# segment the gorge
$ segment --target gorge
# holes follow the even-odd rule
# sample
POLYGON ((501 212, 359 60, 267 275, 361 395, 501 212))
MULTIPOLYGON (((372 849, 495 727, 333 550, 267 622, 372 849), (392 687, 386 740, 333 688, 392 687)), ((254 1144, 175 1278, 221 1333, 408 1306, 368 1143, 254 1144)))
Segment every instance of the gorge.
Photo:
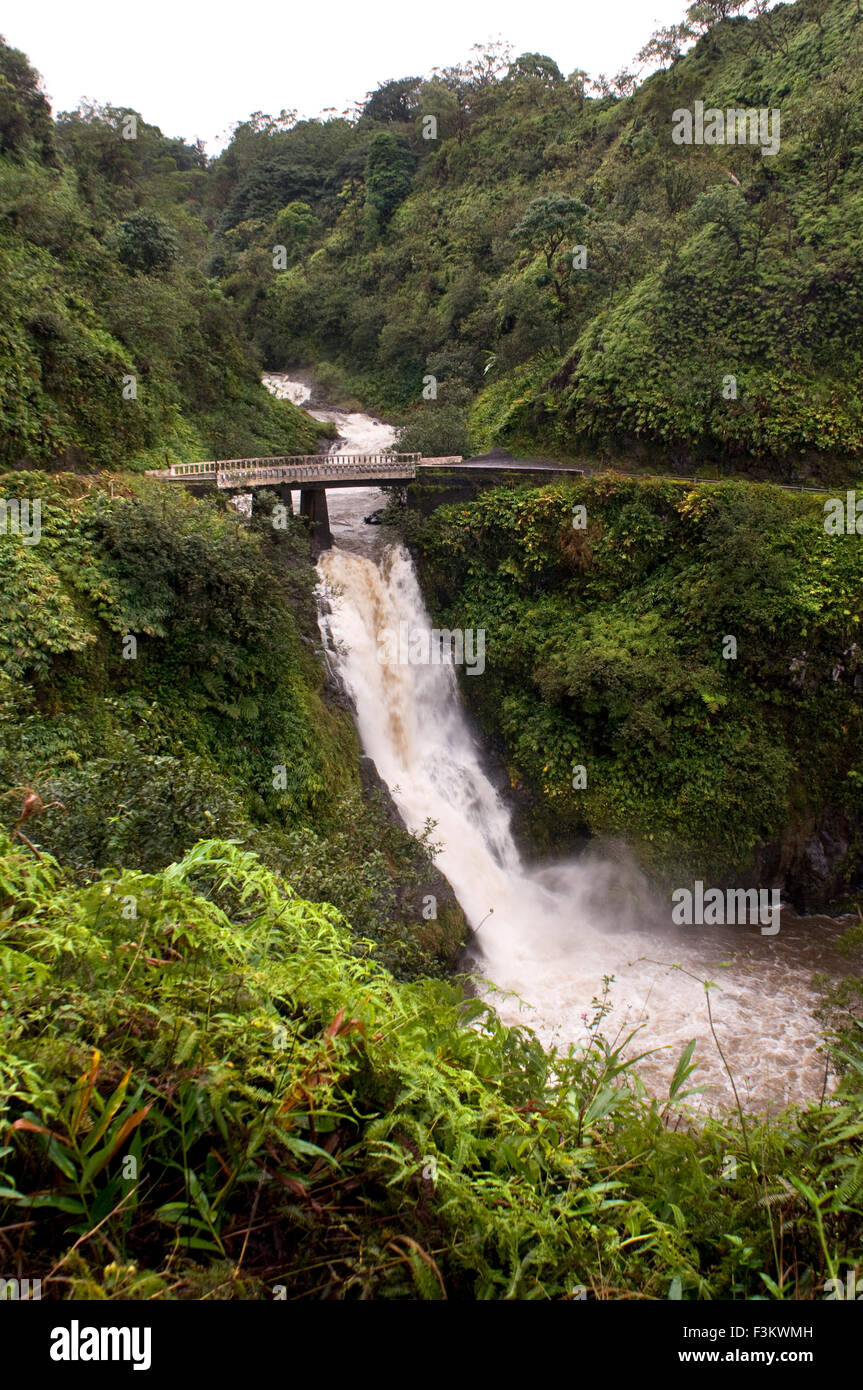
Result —
MULTIPOLYGON (((658 1093, 668 1085, 687 1041, 696 1038, 694 1083, 705 1087, 704 1105, 727 1104, 732 1097, 725 1065, 730 1065, 747 1107, 757 1110, 818 1097, 827 1081, 812 979, 817 969, 840 976, 848 967, 832 950, 842 926, 820 917, 815 931, 789 910, 773 940, 765 941, 756 926, 672 928, 671 912, 620 843, 546 866, 527 863, 516 842, 506 799, 489 779, 478 734, 465 717, 453 665, 397 661, 381 634, 432 630, 410 554, 386 527, 368 527, 363 521, 384 499, 376 490, 332 490, 328 493, 334 545, 318 559, 322 605, 320 621, 329 659, 351 696, 364 751, 373 759, 409 829, 417 833, 432 819, 438 867, 450 882, 474 932, 464 964, 492 984, 488 996, 504 1020, 533 1027, 548 1046, 584 1045, 606 975, 614 978, 607 997, 613 1008, 604 1030, 617 1039, 637 1028, 631 1051, 651 1052, 638 1069, 658 1093), (726 1061, 717 1050, 705 1003, 705 981, 716 982, 712 1017, 726 1061)), ((340 435, 334 449, 346 452, 395 444, 395 430, 362 413, 316 409, 315 418, 333 420, 340 435)), ((270 374, 267 387, 301 405, 311 393, 308 384, 270 374)))

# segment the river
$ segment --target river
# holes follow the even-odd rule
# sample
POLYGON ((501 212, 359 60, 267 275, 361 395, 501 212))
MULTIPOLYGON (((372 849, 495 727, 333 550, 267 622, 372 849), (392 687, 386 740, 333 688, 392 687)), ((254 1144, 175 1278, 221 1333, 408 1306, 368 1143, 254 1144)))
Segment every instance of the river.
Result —
MULTIPOLYGON (((723 1108, 733 1098, 726 1068, 717 1046, 718 1038, 745 1109, 769 1111, 791 1102, 818 1098, 826 1084, 812 976, 817 969, 839 975, 847 968, 832 950, 842 928, 821 917, 817 929, 784 911, 778 935, 761 935, 757 927, 670 927, 667 913, 622 845, 598 846, 579 858, 542 866, 526 864, 513 835, 510 808, 490 779, 482 749, 465 713, 452 666, 389 664, 378 659, 383 633, 431 627, 410 556, 394 535, 363 520, 387 500, 377 488, 327 491, 333 546, 319 558, 322 636, 329 654, 354 702, 360 737, 411 830, 420 831, 429 817, 436 822, 437 864, 452 886, 475 933, 466 963, 505 1022, 527 1024, 549 1045, 583 1044, 604 977, 614 977, 608 993, 613 1009, 602 1025, 606 1038, 619 1040, 637 1027, 630 1053, 654 1050, 637 1068, 649 1090, 663 1094, 686 1042, 695 1037, 698 1068, 688 1084, 707 1088, 692 1104, 705 1109, 723 1108), (713 1028, 708 1015, 703 981, 716 983, 710 994, 713 1028)), ((385 448, 395 440, 394 428, 365 415, 314 409, 315 418, 333 420, 340 433, 333 452, 385 448)), ((310 387, 285 376, 265 377, 269 389, 302 405, 310 387)))

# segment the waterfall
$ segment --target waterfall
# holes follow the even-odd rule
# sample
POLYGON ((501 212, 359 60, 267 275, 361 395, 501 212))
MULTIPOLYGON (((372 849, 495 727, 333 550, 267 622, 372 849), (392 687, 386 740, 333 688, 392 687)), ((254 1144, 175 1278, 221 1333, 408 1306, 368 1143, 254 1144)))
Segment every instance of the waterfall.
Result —
MULTIPOLYGON (((538 867, 525 863, 514 837, 509 806, 488 775, 481 746, 467 719, 452 665, 387 660, 387 634, 432 629, 411 558, 382 527, 364 527, 362 518, 385 500, 378 489, 331 489, 328 498, 335 546, 319 558, 320 624, 326 649, 352 697, 363 750, 373 759, 411 831, 418 833, 433 819, 437 866, 450 882, 473 930, 467 962, 504 1021, 531 1026, 548 1045, 582 1045, 605 976, 615 977, 608 994, 614 1008, 602 1026, 606 1037, 619 1040, 638 1027, 630 1052, 656 1051, 638 1065, 639 1075, 657 1096, 666 1091, 683 1046, 694 1036, 699 1067, 689 1084, 706 1085, 704 1107, 727 1107, 733 1094, 709 1024, 703 981, 715 981, 711 996, 714 1026, 745 1106, 759 1110, 818 1096, 824 1081, 811 975, 825 964, 825 937, 799 924, 772 937, 734 927, 671 927, 668 901, 659 902, 624 846, 605 845, 577 858, 538 867)), ((357 448, 365 440, 384 448, 396 438, 392 428, 361 414, 316 411, 337 423, 343 449, 357 448)), ((310 388, 273 378, 295 400, 310 388)))
POLYGON ((378 558, 336 547, 321 555, 322 629, 328 648, 353 699, 362 745, 375 762, 410 830, 420 832, 428 817, 435 821, 436 863, 452 886, 475 933, 471 949, 479 973, 496 987, 490 996, 505 1021, 530 1025, 548 1044, 582 1044, 605 975, 613 975, 612 1012, 602 1029, 610 1039, 640 1027, 630 1051, 660 1050, 639 1065, 644 1080, 658 1092, 666 1089, 683 1046, 695 1036, 700 1067, 694 1082, 709 1085, 724 1103, 730 1096, 728 1080, 709 1027, 703 980, 714 980, 721 987, 710 994, 715 1025, 741 1094, 755 1108, 818 1092, 820 1077, 809 962, 782 955, 773 938, 737 934, 735 928, 671 928, 641 873, 624 851, 596 853, 537 869, 524 863, 513 834, 510 810, 486 773, 482 752, 464 714, 453 665, 382 660, 393 655, 386 637, 406 622, 410 631, 431 629, 411 558, 402 545, 388 545, 378 558))

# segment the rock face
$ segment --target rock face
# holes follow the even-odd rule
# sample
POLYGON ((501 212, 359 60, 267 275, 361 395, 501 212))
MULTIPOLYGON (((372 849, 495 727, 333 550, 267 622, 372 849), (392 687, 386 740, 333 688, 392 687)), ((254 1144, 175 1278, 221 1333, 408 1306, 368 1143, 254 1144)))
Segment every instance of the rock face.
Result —
POLYGON ((790 901, 806 912, 816 911, 863 882, 863 864, 858 837, 844 812, 830 807, 817 817, 809 816, 790 831, 780 843, 766 846, 758 856, 760 872, 766 880, 782 885, 790 901))
POLYGON ((383 801, 387 819, 401 829, 407 831, 407 827, 387 785, 381 777, 374 761, 369 755, 362 754, 360 758, 359 767, 360 780, 365 792, 379 794, 383 801))
MULTIPOLYGON (((421 924, 426 946, 443 955, 449 954, 451 964, 455 964, 468 932, 468 926, 463 912, 449 881, 431 864, 424 883, 417 888, 408 890, 403 895, 402 904, 421 924), (428 897, 435 898, 435 917, 427 919, 423 911, 428 897)), ((365 794, 379 798, 389 821, 408 833, 408 829, 387 785, 381 777, 372 758, 362 754, 359 767, 360 778, 365 794)))

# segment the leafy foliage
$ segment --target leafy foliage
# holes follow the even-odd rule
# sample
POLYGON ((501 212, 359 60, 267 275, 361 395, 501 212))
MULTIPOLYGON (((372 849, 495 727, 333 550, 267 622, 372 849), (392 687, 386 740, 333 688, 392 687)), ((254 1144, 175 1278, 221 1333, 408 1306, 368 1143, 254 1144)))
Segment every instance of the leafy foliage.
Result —
POLYGON ((358 958, 339 913, 308 903, 234 844, 208 840, 158 875, 111 871, 82 888, 7 841, 0 844, 4 1010, 0 1018, 0 1147, 5 1175, 0 1193, 0 1231, 28 1213, 32 1223, 15 1240, 33 1270, 48 1263, 75 1295, 193 1297, 215 1284, 223 1297, 271 1296, 274 1283, 287 1285, 290 1297, 534 1299, 649 1297, 822 1297, 824 1280, 860 1257, 860 1052, 834 1100, 803 1115, 799 1128, 709 1121, 699 1132, 667 1122, 685 1107, 693 1048, 684 1050, 667 1098, 647 1100, 625 1055, 632 1037, 606 1041, 607 1005, 598 999, 588 1046, 570 1057, 546 1054, 527 1031, 504 1028, 492 1012, 442 981, 399 984, 369 957, 358 958), (728 1182, 727 1154, 740 1161, 740 1181, 728 1182))
POLYGON ((797 830, 834 807, 850 824, 845 874, 859 861, 860 697, 861 550, 854 535, 825 535, 823 500, 744 483, 689 485, 608 474, 540 489, 495 490, 464 506, 441 508, 423 523, 407 521, 441 625, 487 630, 487 671, 465 688, 487 728, 503 741, 514 769, 536 792, 533 829, 543 838, 584 831, 627 836, 650 866, 670 873, 737 874, 772 842, 792 840, 797 830), (587 788, 572 791, 572 764, 589 768, 587 788), (723 642, 736 639, 736 657, 726 659, 723 642))
POLYGON ((118 257, 129 270, 150 273, 156 270, 167 270, 173 265, 179 255, 179 246, 171 228, 159 217, 151 213, 137 213, 124 221, 119 228, 118 257))
POLYGON ((31 791, 49 808, 22 827, 38 852, 49 852, 83 878, 105 865, 155 871, 203 838, 219 835, 252 844, 269 863, 291 873, 307 891, 338 905, 399 975, 443 971, 457 948, 464 925, 459 911, 437 924, 420 923, 415 890, 430 879, 430 851, 387 820, 387 808, 361 795, 356 739, 349 718, 326 703, 322 672, 309 647, 317 640, 312 571, 304 526, 274 530, 263 496, 250 523, 213 503, 130 478, 89 489, 70 477, 5 476, 8 492, 41 493, 43 534, 36 547, 11 534, 0 537, 0 573, 4 577, 0 650, 0 780, 8 791, 3 817, 12 829, 31 791), (128 637, 138 642, 134 660, 123 656, 128 637))
POLYGON ((259 360, 242 338, 240 322, 231 304, 200 270, 207 238, 200 199, 205 160, 202 150, 165 137, 135 113, 109 107, 86 107, 53 123, 36 75, 19 52, 0 44, 0 166, 0 465, 85 468, 113 466, 160 467, 171 460, 314 451, 319 426, 289 402, 274 400, 259 383, 259 360), (137 120, 136 139, 123 138, 129 118, 137 120))
POLYGON ((388 222, 396 208, 404 199, 410 191, 414 158, 408 146, 396 136, 385 131, 375 135, 370 144, 366 164, 365 182, 369 204, 375 210, 382 224, 388 222))

